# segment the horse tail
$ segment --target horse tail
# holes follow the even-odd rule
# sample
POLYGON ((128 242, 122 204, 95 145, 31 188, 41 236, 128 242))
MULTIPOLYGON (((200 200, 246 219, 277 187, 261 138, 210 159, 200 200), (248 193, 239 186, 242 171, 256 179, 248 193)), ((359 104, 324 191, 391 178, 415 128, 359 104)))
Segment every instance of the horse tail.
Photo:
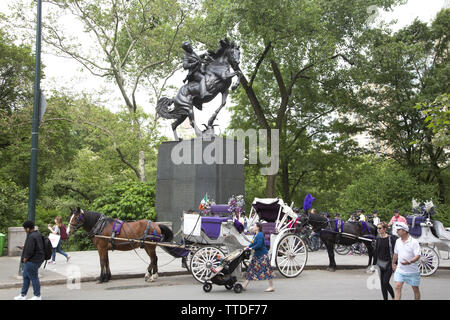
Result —
POLYGON ((163 224, 158 224, 159 227, 161 231, 162 237, 161 241, 166 242, 171 242, 173 239, 173 233, 171 229, 167 226, 163 224))
MULTIPOLYGON (((176 258, 184 257, 186 254, 186 249, 181 248, 177 247, 171 247, 161 246, 162 249, 166 252, 172 256, 176 258)), ((160 228, 161 232, 163 236, 161 241, 166 242, 171 242, 173 239, 173 233, 171 229, 165 225, 161 224, 158 224, 160 228)))
POLYGON ((169 108, 174 102, 174 100, 166 97, 163 97, 158 100, 156 108, 156 112, 162 117, 166 119, 172 119, 177 118, 177 114, 172 113, 173 110, 169 110, 169 108))

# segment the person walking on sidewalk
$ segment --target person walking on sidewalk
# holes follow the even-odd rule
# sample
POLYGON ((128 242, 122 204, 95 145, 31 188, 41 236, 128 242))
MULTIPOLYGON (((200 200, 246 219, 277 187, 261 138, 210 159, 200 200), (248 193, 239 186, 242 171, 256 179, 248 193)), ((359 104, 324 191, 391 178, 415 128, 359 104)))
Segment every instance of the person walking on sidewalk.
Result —
POLYGON ((421 252, 419 242, 409 235, 409 229, 406 223, 400 221, 397 225, 397 231, 400 238, 396 241, 392 263, 392 267, 395 272, 394 274, 395 288, 395 300, 401 300, 401 294, 404 282, 405 282, 412 286, 414 294, 415 300, 420 300, 421 298, 419 287, 420 283, 420 274, 418 262, 421 252))
POLYGON ((271 265, 270 259, 268 255, 268 251, 265 245, 264 236, 262 232, 262 224, 258 221, 254 226, 252 231, 256 234, 253 239, 252 242, 246 249, 253 249, 254 253, 249 265, 246 277, 246 280, 243 285, 243 290, 245 291, 248 285, 251 280, 268 280, 269 286, 264 292, 274 292, 273 283, 273 271, 271 265))
POLYGON ((24 221, 23 227, 27 235, 21 258, 23 265, 23 284, 21 294, 15 297, 14 300, 26 300, 26 296, 31 282, 33 289, 34 296, 29 300, 41 300, 40 283, 38 272, 39 268, 45 259, 44 250, 44 243, 42 235, 39 231, 35 230, 35 224, 31 221, 24 221))
POLYGON ((394 300, 395 295, 394 291, 390 283, 390 279, 393 271, 392 266, 392 258, 394 253, 394 249, 397 238, 395 235, 391 235, 387 234, 387 224, 384 222, 380 222, 377 226, 379 236, 376 240, 376 244, 374 252, 374 260, 373 264, 379 267, 379 272, 381 287, 382 294, 384 300, 388 300, 388 292, 394 300))
POLYGON ((56 254, 57 252, 61 254, 66 258, 66 262, 70 262, 69 261, 71 257, 61 249, 62 240, 68 239, 67 238, 66 227, 62 223, 62 218, 61 216, 57 216, 54 221, 55 221, 55 224, 52 228, 50 224, 49 223, 48 228, 52 234, 58 235, 60 236, 59 241, 57 245, 53 250, 52 257, 51 261, 47 262, 50 264, 56 264, 55 260, 56 258, 56 254))

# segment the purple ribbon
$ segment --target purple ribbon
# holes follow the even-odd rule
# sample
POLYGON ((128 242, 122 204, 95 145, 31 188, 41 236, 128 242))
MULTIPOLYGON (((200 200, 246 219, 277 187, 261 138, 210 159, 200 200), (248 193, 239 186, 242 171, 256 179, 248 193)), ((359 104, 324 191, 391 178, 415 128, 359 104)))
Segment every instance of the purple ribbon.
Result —
POLYGON ((344 224, 342 220, 336 219, 335 220, 335 226, 334 231, 337 232, 339 231, 338 228, 338 222, 340 222, 340 228, 340 232, 344 232, 343 231, 344 224))
POLYGON ((362 227, 362 232, 364 235, 364 230, 367 230, 367 233, 371 234, 370 233, 370 229, 368 225, 365 221, 361 221, 362 227))

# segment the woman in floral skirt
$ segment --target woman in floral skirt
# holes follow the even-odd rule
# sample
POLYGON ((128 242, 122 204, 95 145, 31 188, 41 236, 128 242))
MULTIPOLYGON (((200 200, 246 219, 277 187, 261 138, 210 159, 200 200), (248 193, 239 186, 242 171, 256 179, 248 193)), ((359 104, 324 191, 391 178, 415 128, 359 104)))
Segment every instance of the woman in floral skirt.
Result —
POLYGON ((243 290, 245 291, 251 279, 252 280, 268 280, 270 286, 264 291, 269 292, 274 292, 273 283, 273 279, 274 277, 273 272, 268 254, 268 251, 265 245, 264 236, 262 232, 262 226, 260 222, 257 222, 254 226, 252 231, 256 234, 253 239, 251 244, 246 249, 253 249, 254 253, 249 266, 246 277, 246 280, 243 286, 243 290))

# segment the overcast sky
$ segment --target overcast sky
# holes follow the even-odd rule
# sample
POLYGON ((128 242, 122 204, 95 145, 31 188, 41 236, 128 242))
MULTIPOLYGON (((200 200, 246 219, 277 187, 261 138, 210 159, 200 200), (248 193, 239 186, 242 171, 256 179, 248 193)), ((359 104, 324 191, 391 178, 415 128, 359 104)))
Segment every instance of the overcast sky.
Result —
MULTIPOLYGON (((72 60, 58 57, 43 52, 42 57, 42 62, 45 66, 46 79, 41 82, 41 87, 45 94, 54 88, 67 88, 74 92, 87 92, 96 96, 100 96, 99 92, 103 92, 100 99, 114 111, 123 103, 119 90, 114 84, 107 83, 98 77, 92 76, 88 72, 83 70, 79 64, 72 60)), ((396 30, 410 24, 417 16, 421 21, 430 22, 439 10, 445 7, 449 7, 450 0, 409 0, 407 4, 396 8, 393 12, 385 13, 381 13, 381 18, 387 21, 394 19, 398 21, 394 28, 396 30)), ((198 125, 205 123, 209 117, 220 104, 220 94, 216 99, 205 105, 202 112, 196 112, 195 114, 198 125)), ((148 112, 154 113, 154 107, 149 101, 149 96, 152 92, 140 92, 138 96, 138 102, 148 112)), ((222 131, 226 128, 230 120, 230 115, 226 107, 219 113, 218 122, 222 131)), ((21 0, 0 0, 0 12, 8 14, 8 5, 21 0)), ((165 134, 172 138, 170 127, 171 120, 162 120, 165 134)), ((180 73, 172 82, 177 87, 181 86, 184 73, 180 73)), ((231 104, 231 99, 228 98, 227 106, 231 104)))

